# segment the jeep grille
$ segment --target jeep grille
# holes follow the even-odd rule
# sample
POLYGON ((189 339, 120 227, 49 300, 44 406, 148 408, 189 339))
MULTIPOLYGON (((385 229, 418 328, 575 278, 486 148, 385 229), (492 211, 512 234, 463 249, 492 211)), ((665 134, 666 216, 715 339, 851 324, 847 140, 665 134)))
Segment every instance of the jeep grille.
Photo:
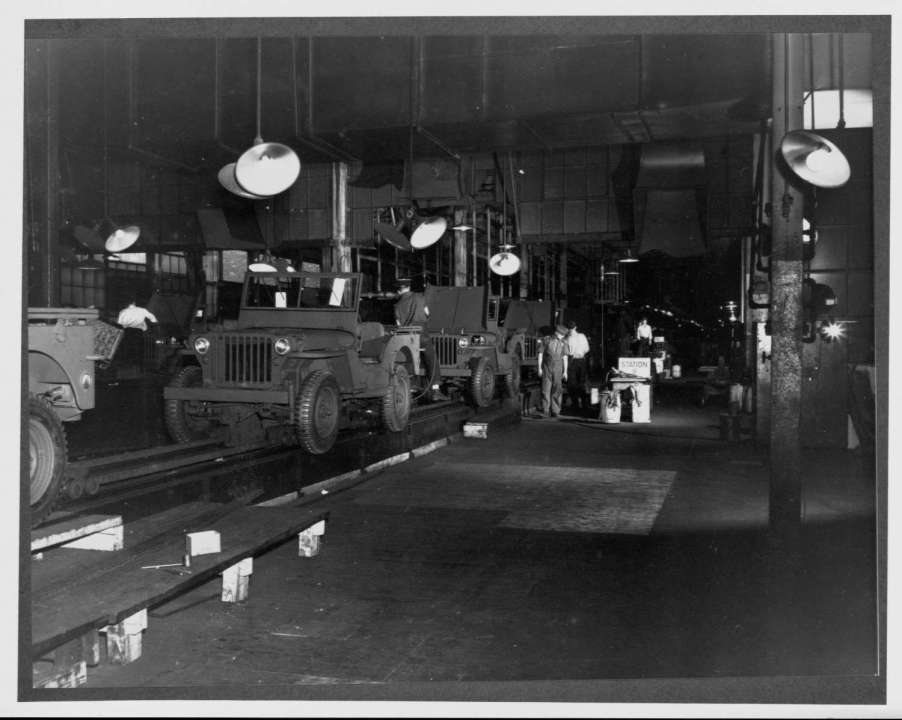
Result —
POLYGON ((442 335, 440 336, 434 336, 433 340, 437 358, 439 365, 448 366, 452 366, 457 364, 458 341, 458 336, 448 336, 442 335))
POLYGON ((537 347, 538 339, 535 337, 525 337, 524 342, 523 351, 524 355, 524 359, 535 359, 537 356, 537 347))
POLYGON ((216 385, 257 385, 270 384, 272 379, 272 339, 265 335, 255 335, 237 334, 235 335, 223 335, 220 342, 214 344, 214 352, 211 365, 211 378, 216 385))

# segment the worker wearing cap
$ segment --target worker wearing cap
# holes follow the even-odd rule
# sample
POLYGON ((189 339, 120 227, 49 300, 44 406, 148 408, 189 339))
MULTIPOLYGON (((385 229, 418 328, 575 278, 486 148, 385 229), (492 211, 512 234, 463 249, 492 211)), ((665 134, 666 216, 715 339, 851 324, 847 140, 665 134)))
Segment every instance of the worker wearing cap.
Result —
POLYGON ((578 413, 588 409, 589 404, 586 390, 587 384, 587 356, 589 352, 589 345, 587 337, 583 333, 579 332, 575 321, 571 320, 567 324, 569 332, 566 338, 568 350, 568 373, 569 379, 567 383, 568 392, 572 409, 578 413))
POLYGON ((416 291, 411 291, 411 279, 398 279, 398 298, 395 303, 394 310, 396 325, 401 326, 414 326, 420 328, 420 341, 424 356, 424 363, 428 381, 427 387, 431 391, 433 383, 437 381, 434 376, 436 365, 435 349, 428 330, 429 309, 426 303, 424 292, 418 287, 416 291))
POLYGON ((562 325, 557 325, 553 333, 543 338, 539 345, 537 355, 537 366, 538 374, 542 381, 542 417, 558 417, 560 413, 563 391, 563 383, 567 381, 568 375, 568 348, 566 340, 568 329, 562 325))

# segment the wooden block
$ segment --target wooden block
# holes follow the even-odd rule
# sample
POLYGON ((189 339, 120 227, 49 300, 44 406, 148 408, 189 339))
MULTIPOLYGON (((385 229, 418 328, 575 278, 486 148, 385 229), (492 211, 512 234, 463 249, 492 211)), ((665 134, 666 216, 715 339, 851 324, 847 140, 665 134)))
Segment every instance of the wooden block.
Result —
POLYGON ((222 585, 221 600, 224 602, 242 602, 247 599, 249 590, 249 578, 253 571, 253 557, 244 558, 244 559, 222 572, 222 585))
POLYGON ((31 536, 31 551, 36 552, 46 548, 70 543, 82 538, 118 527, 120 539, 122 534, 122 516, 92 515, 67 520, 51 524, 34 530, 31 536))
POLYGON ((99 631, 105 633, 107 637, 107 657, 109 662, 117 664, 127 664, 140 658, 143 650, 143 632, 147 627, 147 610, 144 609, 116 624, 107 626, 99 631))
POLYGON ((96 631, 81 638, 76 638, 56 648, 47 656, 41 658, 32 664, 33 674, 33 688, 66 688, 77 687, 86 683, 86 667, 95 659, 99 660, 99 647, 96 631))
POLYGON ((298 553, 299 557, 312 557, 318 555, 321 547, 321 538, 325 531, 325 521, 321 520, 298 534, 298 553))
POLYGON ((221 551, 221 543, 220 532, 213 530, 190 533, 186 534, 186 553, 190 556, 197 556, 207 554, 217 553, 221 551))
POLYGON ((85 661, 79 661, 71 665, 50 676, 39 678, 33 678, 33 686, 35 689, 42 688, 48 689, 53 688, 73 688, 81 686, 85 684, 87 680, 87 667, 85 661))
POLYGON ((472 438, 487 439, 487 432, 488 424, 480 422, 468 422, 464 424, 463 431, 464 437, 472 438))
POLYGON ((63 544, 62 547, 66 548, 83 549, 103 551, 116 551, 124 549, 124 529, 122 525, 118 525, 80 538, 63 544))

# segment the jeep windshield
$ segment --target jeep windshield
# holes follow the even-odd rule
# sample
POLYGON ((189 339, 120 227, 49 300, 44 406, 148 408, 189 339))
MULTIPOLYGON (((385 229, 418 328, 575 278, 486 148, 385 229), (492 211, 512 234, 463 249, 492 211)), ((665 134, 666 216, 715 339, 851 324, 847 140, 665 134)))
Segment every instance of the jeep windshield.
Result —
POLYGON ((245 283, 243 307, 280 310, 303 309, 326 310, 356 310, 359 278, 354 275, 315 274, 305 273, 291 274, 269 273, 248 273, 245 283))

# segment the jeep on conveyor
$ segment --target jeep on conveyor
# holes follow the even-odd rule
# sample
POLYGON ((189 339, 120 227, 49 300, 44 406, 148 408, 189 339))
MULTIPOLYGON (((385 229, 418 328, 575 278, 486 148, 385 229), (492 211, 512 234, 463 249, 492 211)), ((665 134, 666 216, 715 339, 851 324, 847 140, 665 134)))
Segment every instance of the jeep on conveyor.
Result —
POLYGON ((435 350, 441 384, 465 391, 475 406, 486 407, 493 401, 498 383, 503 385, 505 396, 515 397, 519 394, 521 368, 525 336, 519 331, 508 334, 499 325, 499 311, 502 298, 490 294, 487 287, 460 287, 428 286, 425 295, 430 312, 428 327, 435 350))
POLYGON ((84 412, 95 407, 96 363, 110 362, 122 338, 123 330, 100 320, 98 310, 93 308, 28 308, 28 423, 31 523, 36 526, 49 515, 62 491, 81 492, 82 488, 69 482, 67 475, 68 454, 66 437, 63 424, 80 420, 84 412))
POLYGON ((176 442, 185 443, 226 432, 226 441, 233 443, 256 441, 275 432, 283 442, 297 442, 310 454, 324 454, 332 448, 339 430, 378 415, 387 431, 400 431, 408 425, 411 402, 411 381, 421 376, 420 328, 387 327, 377 322, 359 322, 360 274, 281 271, 247 272, 238 320, 207 331, 192 332, 187 344, 198 364, 184 367, 164 390, 164 408, 167 431, 176 442))

